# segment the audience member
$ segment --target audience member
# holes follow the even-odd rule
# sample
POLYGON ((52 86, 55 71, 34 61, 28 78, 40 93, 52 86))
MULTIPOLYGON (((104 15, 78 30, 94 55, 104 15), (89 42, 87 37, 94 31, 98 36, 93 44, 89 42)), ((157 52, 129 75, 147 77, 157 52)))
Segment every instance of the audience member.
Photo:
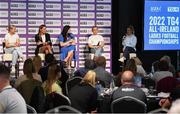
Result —
POLYGON ((144 92, 138 87, 133 84, 133 80, 134 74, 132 71, 128 70, 126 72, 125 70, 122 74, 121 79, 122 86, 120 87, 116 90, 114 92, 112 96, 112 99, 115 100, 122 97, 126 96, 130 96, 138 99, 144 102, 145 104, 146 102, 146 96, 144 92))
POLYGON ((169 71, 173 73, 174 77, 176 72, 176 71, 174 66, 173 66, 171 62, 171 58, 168 56, 167 55, 163 56, 160 60, 161 62, 162 60, 167 62, 169 66, 169 71))
POLYGON ((79 69, 76 71, 75 71, 74 75, 77 76, 84 77, 86 73, 90 70, 93 70, 95 67, 95 62, 94 61, 90 59, 86 59, 85 62, 84 67, 79 69))
POLYGON ((33 62, 35 69, 35 73, 37 73, 37 75, 39 71, 42 66, 42 61, 40 56, 36 55, 37 56, 33 57, 33 62))
POLYGON ((169 97, 165 99, 161 99, 159 103, 159 105, 163 108, 170 108, 172 104, 172 102, 177 101, 175 100, 180 99, 180 87, 178 87, 174 89, 173 88, 172 92, 171 92, 169 97))
POLYGON ((35 73, 35 69, 33 63, 31 59, 27 59, 24 63, 23 69, 24 75, 20 76, 21 77, 18 77, 15 83, 15 87, 18 87, 23 81, 31 79, 35 79, 41 82, 42 82, 41 76, 35 73))
POLYGON ((91 71, 88 71, 86 75, 84 77, 81 83, 73 87, 69 92, 69 97, 71 101, 72 105, 72 107, 73 107, 84 113, 95 111, 97 106, 97 96, 98 96, 97 92, 95 88, 96 80, 96 73, 94 71, 90 70, 91 71))
POLYGON ((26 104, 23 98, 17 91, 17 90, 11 87, 10 84, 9 77, 10 79, 10 69, 4 65, 2 64, 0 64, 0 113, 27 113, 26 104))
POLYGON ((135 63, 137 68, 136 73, 137 71, 137 75, 144 76, 142 77, 146 76, 146 72, 143 67, 142 64, 142 63, 138 57, 133 57, 135 58, 131 58, 135 60, 135 63))
POLYGON ((98 81, 103 81, 105 83, 105 87, 107 88, 110 87, 110 84, 113 78, 112 77, 110 73, 105 70, 106 65, 106 61, 105 57, 101 56, 97 57, 95 61, 97 67, 93 70, 96 72, 96 76, 98 81))
POLYGON ((137 67, 134 59, 131 59, 127 60, 125 67, 124 66, 123 71, 129 70, 133 72, 133 73, 135 76, 137 72, 135 71, 137 71, 137 67))
POLYGON ((51 93, 54 92, 59 93, 57 94, 62 94, 62 89, 59 84, 58 80, 61 76, 61 71, 60 66, 59 66, 55 63, 51 63, 48 68, 48 75, 47 79, 43 84, 42 86, 46 95, 51 93))
POLYGON ((45 63, 46 65, 41 68, 40 69, 38 73, 38 75, 39 73, 41 77, 43 82, 46 80, 47 80, 48 70, 49 64, 55 61, 55 56, 54 58, 53 54, 48 54, 46 55, 45 56, 45 63))
POLYGON ((153 76, 152 79, 155 80, 156 83, 162 79, 166 77, 173 77, 173 75, 169 70, 169 66, 167 62, 167 61, 162 60, 162 62, 161 60, 158 64, 159 71, 156 71, 153 76))

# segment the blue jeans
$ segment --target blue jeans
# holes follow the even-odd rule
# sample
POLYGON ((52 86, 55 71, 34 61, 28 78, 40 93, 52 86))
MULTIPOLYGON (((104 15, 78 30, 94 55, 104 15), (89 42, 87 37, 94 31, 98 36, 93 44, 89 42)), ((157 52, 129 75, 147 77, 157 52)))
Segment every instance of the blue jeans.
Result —
POLYGON ((103 51, 103 48, 92 48, 91 47, 90 52, 95 54, 96 57, 101 56, 103 51))
POLYGON ((9 48, 5 48, 4 51, 5 49, 5 53, 12 54, 12 65, 16 65, 18 58, 19 57, 23 57, 22 50, 21 52, 20 47, 13 47, 9 48))
POLYGON ((124 51, 123 55, 126 59, 127 61, 129 58, 129 53, 135 53, 136 52, 134 48, 130 47, 126 47, 124 51))

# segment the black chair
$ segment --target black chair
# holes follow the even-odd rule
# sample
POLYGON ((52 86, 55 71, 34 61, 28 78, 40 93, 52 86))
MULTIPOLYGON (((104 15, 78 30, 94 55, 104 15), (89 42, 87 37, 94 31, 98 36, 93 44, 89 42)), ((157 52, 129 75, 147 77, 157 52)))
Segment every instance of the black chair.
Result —
POLYGON ((45 105, 44 103, 45 108, 44 106, 45 110, 45 112, 48 110, 52 109, 59 106, 65 105, 69 105, 70 107, 71 103, 68 97, 64 96, 64 95, 53 92, 53 93, 48 94, 45 99, 45 105))
POLYGON ((78 84, 82 81, 82 78, 80 77, 73 77, 69 78, 66 82, 66 95, 68 95, 68 93, 72 87, 73 87, 78 84))
POLYGON ((112 113, 145 113, 146 111, 146 107, 147 107, 145 103, 133 97, 128 96, 124 96, 126 97, 119 98, 115 100, 111 103, 111 109, 112 113))
POLYGON ((32 107, 31 106, 26 104, 27 109, 27 113, 30 114, 28 113, 33 114, 37 114, 36 110, 32 107))
POLYGON ((72 113, 83 114, 81 112, 74 108, 70 106, 64 105, 62 106, 60 106, 53 109, 48 110, 46 113, 46 114, 59 113, 72 113))

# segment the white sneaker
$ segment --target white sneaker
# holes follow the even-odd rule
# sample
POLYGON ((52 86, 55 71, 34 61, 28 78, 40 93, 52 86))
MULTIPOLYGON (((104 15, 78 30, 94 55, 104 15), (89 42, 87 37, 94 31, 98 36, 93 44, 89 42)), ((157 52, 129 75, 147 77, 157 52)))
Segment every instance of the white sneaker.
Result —
POLYGON ((125 57, 121 57, 119 60, 121 62, 123 62, 127 59, 125 57))
POLYGON ((19 58, 21 59, 19 60, 25 61, 25 57, 23 56, 19 58))
POLYGON ((12 66, 11 71, 12 74, 15 73, 15 66, 12 66))

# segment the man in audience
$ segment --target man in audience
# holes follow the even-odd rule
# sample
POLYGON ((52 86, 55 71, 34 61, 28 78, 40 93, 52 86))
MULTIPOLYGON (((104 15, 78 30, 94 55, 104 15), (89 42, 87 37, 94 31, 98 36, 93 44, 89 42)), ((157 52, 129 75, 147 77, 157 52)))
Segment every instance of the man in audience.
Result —
POLYGON ((169 66, 167 62, 168 61, 161 60, 158 64, 159 71, 157 71, 155 72, 153 78, 152 76, 153 81, 154 79, 156 83, 157 82, 164 78, 169 77, 173 77, 173 75, 169 70, 169 66))
POLYGON ((46 79, 47 81, 48 69, 49 64, 55 61, 55 56, 54 58, 53 54, 46 54, 45 59, 46 66, 45 66, 40 69, 38 74, 40 74, 42 79, 42 81, 43 83, 46 79))
POLYGON ((122 86, 120 87, 113 93, 112 98, 114 100, 115 100, 122 97, 129 96, 133 97, 144 102, 145 104, 146 102, 146 96, 144 92, 139 88, 133 84, 133 79, 134 75, 132 71, 126 70, 128 71, 124 71, 122 74, 121 79, 122 86))
POLYGON ((86 73, 90 70, 93 70, 95 67, 95 62, 94 61, 90 59, 86 59, 85 62, 84 67, 82 68, 80 68, 76 71, 75 71, 74 75, 77 76, 84 77, 86 73))
POLYGON ((105 70, 106 65, 106 61, 105 57, 101 56, 97 57, 95 61, 97 68, 94 70, 96 73, 97 80, 100 81, 104 82, 106 88, 110 87, 110 84, 113 78, 112 77, 110 73, 105 70))
POLYGON ((10 79, 10 69, 4 65, 2 64, 0 64, 0 113, 27 113, 26 104, 23 98, 17 91, 17 90, 11 87, 10 84, 9 77, 10 79))

